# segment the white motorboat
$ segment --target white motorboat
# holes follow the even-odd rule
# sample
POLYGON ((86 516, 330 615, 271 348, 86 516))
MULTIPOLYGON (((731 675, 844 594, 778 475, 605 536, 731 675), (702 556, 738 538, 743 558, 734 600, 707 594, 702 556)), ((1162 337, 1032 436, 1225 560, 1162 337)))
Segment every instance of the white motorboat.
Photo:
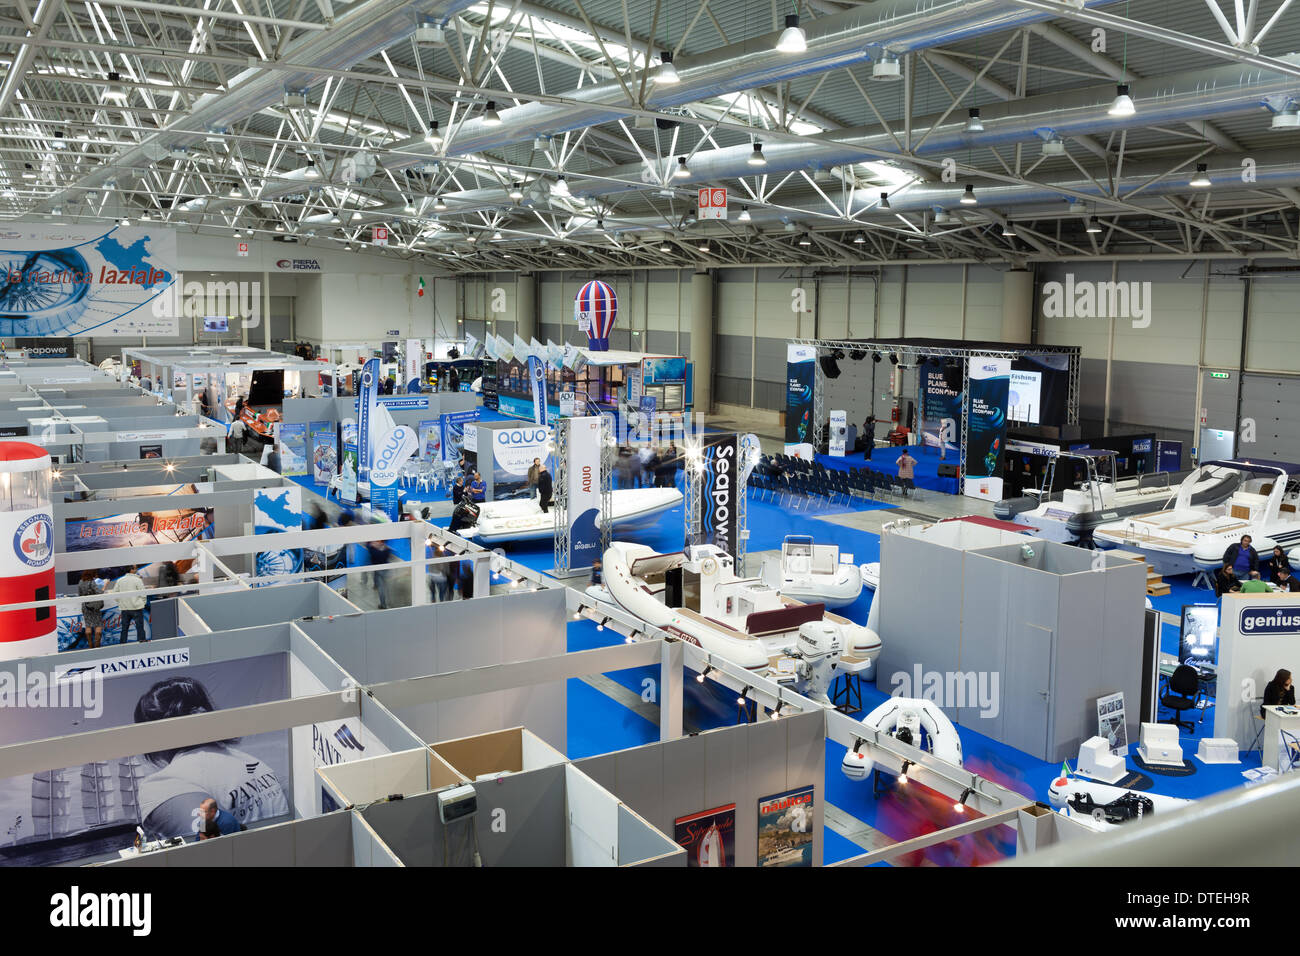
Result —
POLYGON ((854 602, 860 594, 863 586, 861 570, 852 563, 851 556, 842 556, 837 545, 816 545, 810 535, 789 535, 784 538, 780 555, 770 555, 764 559, 761 574, 762 582, 788 596, 804 602, 819 602, 830 608, 844 607, 854 602))
POLYGON ((782 659, 790 660, 799 674, 799 662, 808 664, 802 675, 812 687, 811 695, 824 699, 825 676, 839 661, 869 665, 880 655, 881 641, 873 631, 826 611, 822 603, 804 604, 757 579, 737 578, 732 557, 714 545, 693 546, 685 553, 660 554, 643 545, 615 541, 605 553, 602 570, 606 589, 618 605, 651 625, 751 670, 791 673, 782 659), (818 666, 827 667, 819 674, 815 672, 818 666))
MULTIPOLYGON (((1041 489, 1019 498, 1003 500, 995 505, 995 516, 1004 519, 1018 518, 1038 527, 1040 537, 1064 543, 1091 543, 1093 531, 1101 524, 1162 509, 1174 501, 1182 488, 1182 484, 1171 484, 1173 476, 1168 472, 1155 472, 1124 479, 1116 478, 1116 453, 1108 450, 1080 449, 1058 454, 1049 461, 1041 489), (1078 475, 1082 480, 1075 486, 1056 491, 1050 489, 1060 486, 1058 462, 1068 467, 1076 462, 1078 475)), ((1193 506, 1206 507, 1221 503, 1236 490, 1241 478, 1238 472, 1222 471, 1197 475, 1191 489, 1190 502, 1193 506)))
MULTIPOLYGON (((554 534, 554 511, 542 512, 538 499, 518 498, 481 503, 479 517, 475 525, 460 532, 465 538, 475 538, 484 543, 551 539, 554 534)), ((681 504, 683 499, 681 491, 675 488, 635 488, 614 490, 610 492, 611 530, 625 531, 652 523, 663 513, 681 504)))
POLYGON ((1098 526, 1092 536, 1101 547, 1117 547, 1141 553, 1156 572, 1164 576, 1220 568, 1226 548, 1248 534, 1256 551, 1267 554, 1276 544, 1288 550, 1300 541, 1300 480, 1300 464, 1269 461, 1228 460, 1205 463, 1185 479, 1173 507, 1098 526), (1210 475, 1226 471, 1238 472, 1242 482, 1226 501, 1212 506, 1194 506, 1191 501, 1194 490, 1210 475))

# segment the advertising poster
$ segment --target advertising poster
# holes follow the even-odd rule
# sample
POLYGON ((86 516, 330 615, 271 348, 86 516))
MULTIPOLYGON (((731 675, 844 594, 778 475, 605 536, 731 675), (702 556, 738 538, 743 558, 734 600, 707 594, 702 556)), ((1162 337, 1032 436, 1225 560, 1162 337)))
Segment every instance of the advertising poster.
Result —
POLYGON ((601 536, 599 524, 601 506, 600 473, 601 445, 601 419, 595 416, 571 418, 569 426, 569 459, 567 463, 568 499, 568 514, 570 537, 570 569, 591 567, 595 559, 601 556, 601 536))
POLYGON ((960 438, 960 427, 964 397, 959 389, 950 388, 943 369, 925 365, 923 372, 925 377, 921 394, 922 400, 921 414, 925 431, 924 440, 927 445, 942 446, 949 451, 957 451, 960 438))
POLYGON ((735 433, 707 436, 701 448, 703 475, 698 505, 702 512, 699 516, 700 538, 695 544, 714 544, 735 558, 739 541, 737 522, 736 495, 738 490, 737 470, 737 455, 738 437, 735 433))
POLYGON ((299 476, 308 474, 307 437, 307 423, 280 423, 279 435, 281 462, 281 474, 285 476, 299 476))
POLYGON ((355 503, 358 499, 358 478, 357 474, 358 460, 358 452, 355 443, 344 444, 340 461, 341 465, 340 478, 341 482, 340 491, 340 498, 355 503))
POLYGON ((789 446, 813 441, 815 432, 814 424, 811 420, 813 405, 813 393, 815 378, 816 349, 809 346, 788 345, 787 350, 787 380, 785 436, 786 452, 790 450, 789 446))
POLYGON ((686 358, 682 356, 660 356, 643 359, 641 365, 643 386, 670 383, 680 383, 684 381, 686 373, 686 358))
POLYGON ((373 453, 373 445, 371 432, 375 424, 373 420, 377 401, 380 372, 380 364, 378 359, 371 359, 364 364, 361 374, 357 404, 358 414, 356 442, 359 456, 357 464, 358 478, 364 481, 367 477, 373 453))
POLYGON ((1109 748, 1112 754, 1127 755, 1128 744, 1125 717, 1124 696, 1122 692, 1097 698, 1098 735, 1107 739, 1109 748))
MULTIPOLYGON (((281 730, 241 738, 13 776, 0 780, 0 866, 38 866, 72 862, 94 855, 112 855, 132 846, 137 825, 152 839, 182 836, 192 840, 197 831, 194 810, 209 796, 246 827, 291 815, 289 731, 281 730)), ((5 707, 6 718, 0 726, 0 744, 57 737, 204 711, 214 711, 284 699, 288 696, 288 656, 282 653, 208 664, 191 664, 189 647, 171 647, 166 651, 124 654, 94 662, 101 680, 89 680, 86 668, 67 668, 44 675, 50 707, 5 707)))
POLYGON ((763 798, 758 801, 758 867, 811 867, 813 863, 814 787, 808 786, 763 798))
POLYGON ((139 459, 160 459, 163 457, 162 452, 162 445, 158 444, 139 445, 139 459))
MULTIPOLYGON (((257 535, 302 530, 301 487, 283 487, 255 490, 253 494, 254 530, 257 535)), ((262 577, 295 573, 303 570, 303 555, 301 549, 283 549, 260 552, 255 555, 255 576, 262 577)))
POLYGON ((724 806, 675 819, 674 824, 674 840, 687 850, 688 868, 705 867, 735 867, 735 803, 724 806))
POLYGON ((997 501, 1002 499, 1002 446, 1006 432, 1010 369, 1010 360, 981 356, 969 358, 969 394, 966 407, 967 421, 967 446, 964 466, 965 482, 963 493, 968 496, 997 501))
POLYGON ((326 486, 338 472, 338 440, 335 426, 328 422, 313 422, 310 427, 311 447, 311 473, 315 482, 326 486))
POLYGON ((531 386, 532 408, 532 417, 534 422, 544 427, 547 423, 547 413, 546 374, 545 365, 541 359, 534 355, 529 355, 527 367, 531 386))
POLYGON ((419 447, 417 457, 424 461, 441 462, 443 458, 442 424, 440 418, 431 420, 422 420, 417 423, 417 432, 419 439, 419 447))
POLYGON ((175 336, 180 333, 176 297, 168 294, 176 284, 177 246, 175 231, 163 227, 76 226, 59 223, 7 223, 0 227, 0 336, 50 337, 95 336, 175 336))
POLYGON ((477 452, 477 426, 481 413, 479 409, 444 414, 440 417, 441 439, 441 459, 445 461, 458 462, 463 451, 477 452))
POLYGON ((421 391, 421 372, 424 360, 424 348, 421 340, 417 338, 408 338, 405 342, 405 352, 404 356, 405 372, 404 392, 413 393, 421 391))
POLYGON ((845 457, 845 438, 847 423, 847 412, 843 410, 832 410, 829 415, 830 434, 829 439, 829 454, 837 457, 845 457))
POLYGON ((1198 667, 1217 667, 1218 608, 1217 604, 1197 604, 1182 606, 1178 659, 1180 663, 1198 667))
MULTIPOLYGON (((495 429, 487 433, 491 435, 493 480, 492 493, 494 500, 529 496, 527 474, 535 459, 548 460, 548 430, 545 426, 524 424, 517 428, 495 429)), ((480 468, 483 459, 480 454, 480 468)))

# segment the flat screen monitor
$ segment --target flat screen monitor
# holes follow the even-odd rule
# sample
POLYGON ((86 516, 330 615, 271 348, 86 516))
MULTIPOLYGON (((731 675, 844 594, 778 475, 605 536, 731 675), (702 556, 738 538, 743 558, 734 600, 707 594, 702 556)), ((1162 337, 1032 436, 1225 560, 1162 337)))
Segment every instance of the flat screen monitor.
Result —
POLYGON ((210 333, 225 333, 229 331, 229 319, 225 316, 205 316, 203 320, 203 331, 210 333))

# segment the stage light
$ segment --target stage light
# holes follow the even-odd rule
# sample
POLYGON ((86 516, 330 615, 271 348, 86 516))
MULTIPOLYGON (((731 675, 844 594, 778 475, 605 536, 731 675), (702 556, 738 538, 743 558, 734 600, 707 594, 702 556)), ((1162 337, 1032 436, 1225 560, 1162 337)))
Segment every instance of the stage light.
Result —
POLYGON ((958 800, 954 805, 954 810, 960 813, 964 812, 966 808, 966 800, 972 795, 973 791, 970 787, 963 790, 963 791, 958 800))
POLYGON ((696 677, 696 681, 702 684, 706 680, 707 676, 715 670, 712 665, 706 664, 705 668, 696 677))
POLYGON ((897 366, 901 360, 899 354, 896 352, 890 352, 889 355, 889 359, 892 365, 897 366))
POLYGON ((879 364, 882 360, 881 353, 877 352, 872 352, 872 358, 873 362, 879 364))
POLYGON ((743 690, 737 700, 737 704, 740 706, 745 706, 748 701, 748 695, 752 688, 747 685, 743 690))
POLYGON ((609 620, 609 617, 603 617, 601 621, 598 623, 597 628, 598 631, 603 631, 605 627, 609 620))

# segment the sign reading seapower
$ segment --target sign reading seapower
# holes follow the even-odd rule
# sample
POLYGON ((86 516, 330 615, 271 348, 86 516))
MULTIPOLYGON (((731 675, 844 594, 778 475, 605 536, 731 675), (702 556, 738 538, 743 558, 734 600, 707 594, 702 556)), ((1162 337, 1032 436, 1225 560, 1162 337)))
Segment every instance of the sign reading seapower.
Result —
POLYGON ((702 511, 699 517, 700 539, 694 544, 714 544, 736 558, 738 550, 739 534, 737 519, 736 495, 740 493, 737 463, 737 434, 707 436, 701 449, 703 474, 698 506, 702 511))

